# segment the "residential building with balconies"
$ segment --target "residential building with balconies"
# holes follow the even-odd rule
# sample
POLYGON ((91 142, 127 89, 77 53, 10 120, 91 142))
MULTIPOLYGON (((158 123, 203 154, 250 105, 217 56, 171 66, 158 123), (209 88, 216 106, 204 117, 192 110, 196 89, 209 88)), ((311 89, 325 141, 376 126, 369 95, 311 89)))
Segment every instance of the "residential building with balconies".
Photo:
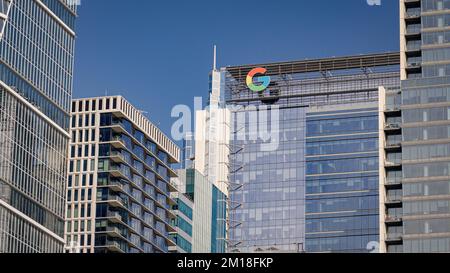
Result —
POLYGON ((179 162, 180 149, 139 111, 121 96, 104 97, 73 100, 72 106, 69 175, 67 183, 67 197, 65 234, 66 238, 66 251, 71 252, 94 253, 164 253, 169 251, 169 247, 176 245, 169 234, 175 230, 172 220, 177 217, 172 208, 176 203, 170 193, 178 191, 170 179, 176 175, 171 165, 179 162))

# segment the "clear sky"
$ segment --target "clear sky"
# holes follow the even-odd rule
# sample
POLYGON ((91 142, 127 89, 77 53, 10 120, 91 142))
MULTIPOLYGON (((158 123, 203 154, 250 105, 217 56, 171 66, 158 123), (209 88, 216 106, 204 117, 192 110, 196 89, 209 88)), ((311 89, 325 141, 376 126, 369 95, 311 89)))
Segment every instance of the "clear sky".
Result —
POLYGON ((212 67, 213 45, 218 45, 218 67, 234 65, 296 60, 391 51, 399 51, 399 0, 381 0, 381 6, 369 6, 365 0, 176 0, 82 0, 77 23, 76 60, 74 82, 74 98, 121 94, 140 109, 148 112, 147 116, 168 134, 174 120, 170 116, 172 107, 177 104, 193 105, 193 96, 206 96, 208 91, 208 74, 212 67))

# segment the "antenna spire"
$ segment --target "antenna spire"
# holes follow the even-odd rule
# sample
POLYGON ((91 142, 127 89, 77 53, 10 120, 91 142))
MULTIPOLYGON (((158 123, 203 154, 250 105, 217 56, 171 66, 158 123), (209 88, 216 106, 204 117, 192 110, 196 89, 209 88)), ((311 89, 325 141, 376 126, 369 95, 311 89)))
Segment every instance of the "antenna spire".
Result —
POLYGON ((214 45, 214 55, 213 66, 213 70, 216 71, 217 69, 217 47, 218 46, 214 45))

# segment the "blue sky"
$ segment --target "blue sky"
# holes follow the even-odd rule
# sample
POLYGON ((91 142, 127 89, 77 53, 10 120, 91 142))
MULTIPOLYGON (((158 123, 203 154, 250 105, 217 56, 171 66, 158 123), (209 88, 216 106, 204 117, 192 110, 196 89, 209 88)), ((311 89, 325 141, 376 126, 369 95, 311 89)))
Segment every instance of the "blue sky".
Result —
POLYGON ((176 0, 82 0, 77 23, 76 57, 74 84, 74 98, 84 97, 121 94, 137 107, 147 112, 150 119, 168 134, 174 120, 170 116, 172 107, 177 104, 193 105, 193 96, 206 96, 208 91, 208 74, 212 66, 212 52, 214 43, 218 45, 218 66, 272 62, 390 51, 399 51, 399 5, 397 0, 381 0, 381 6, 369 6, 365 0, 176 0))

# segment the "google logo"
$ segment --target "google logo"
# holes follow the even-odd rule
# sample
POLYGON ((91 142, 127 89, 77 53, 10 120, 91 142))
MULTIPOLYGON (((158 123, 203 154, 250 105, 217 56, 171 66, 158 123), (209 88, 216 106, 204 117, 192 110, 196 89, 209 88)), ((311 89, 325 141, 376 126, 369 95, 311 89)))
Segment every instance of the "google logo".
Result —
POLYGON ((247 85, 249 89, 255 92, 260 92, 265 90, 269 85, 271 81, 271 80, 270 76, 254 77, 258 74, 263 75, 267 72, 267 69, 263 68, 255 68, 251 70, 247 76, 246 81, 247 85))

